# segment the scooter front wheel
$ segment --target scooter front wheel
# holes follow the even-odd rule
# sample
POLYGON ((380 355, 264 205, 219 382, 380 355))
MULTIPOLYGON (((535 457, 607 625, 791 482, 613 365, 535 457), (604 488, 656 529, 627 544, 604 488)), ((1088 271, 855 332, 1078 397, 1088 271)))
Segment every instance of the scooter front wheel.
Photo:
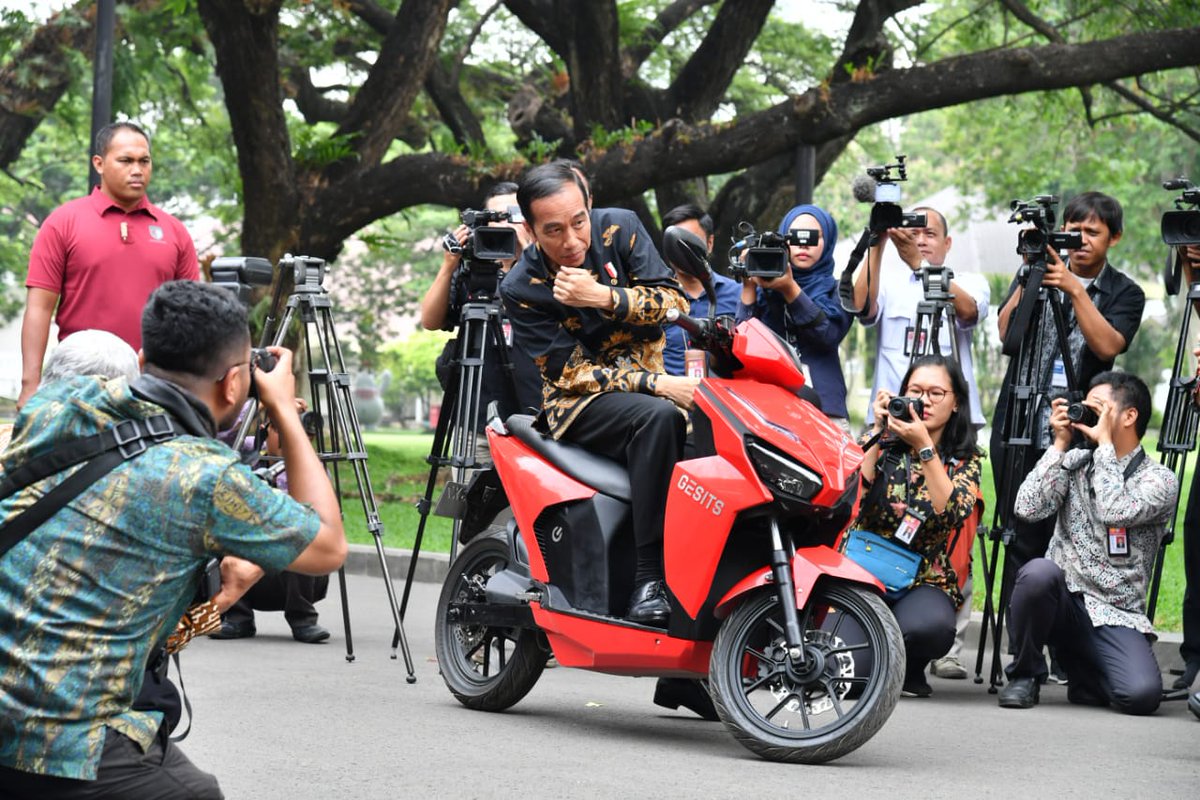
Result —
POLYGON ((799 616, 806 654, 802 662, 788 657, 781 606, 775 592, 763 593, 745 602, 723 623, 716 638, 710 664, 710 691, 719 716, 740 743, 765 759, 801 763, 821 763, 836 759, 858 748, 876 733, 890 715, 898 699, 903 679, 904 646, 900 629, 892 613, 878 596, 862 589, 840 584, 821 584, 799 616))
POLYGON ((526 695, 542 674, 548 655, 539 642, 537 630, 465 623, 456 621, 470 604, 487 604, 485 589, 488 578, 508 566, 509 549, 503 540, 489 537, 473 541, 465 547, 451 565, 439 599, 435 631, 435 649, 441 674, 451 692, 464 705, 475 710, 498 711, 510 707, 526 695))

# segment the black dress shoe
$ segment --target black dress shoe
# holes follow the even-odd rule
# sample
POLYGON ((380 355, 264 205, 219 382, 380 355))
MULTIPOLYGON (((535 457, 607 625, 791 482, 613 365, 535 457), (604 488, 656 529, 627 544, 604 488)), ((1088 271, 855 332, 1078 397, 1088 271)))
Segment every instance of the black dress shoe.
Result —
POLYGON ((1040 687, 1036 679, 1032 678, 1017 678, 1011 680, 999 693, 999 706, 1005 708, 1020 708, 1024 709, 1031 708, 1038 703, 1040 687))
POLYGON ((293 638, 297 641, 305 643, 320 643, 330 639, 330 632, 321 626, 316 624, 301 626, 292 629, 293 638))
POLYGON ((231 639, 250 638, 256 636, 256 628, 253 622, 237 622, 223 621, 219 630, 209 635, 210 639, 224 640, 231 639))
POLYGON ((666 622, 670 614, 670 606, 665 594, 665 588, 661 579, 652 579, 638 584, 635 588, 631 597, 629 610, 626 617, 629 621, 651 625, 660 625, 666 622))
POLYGON ((1190 661, 1185 664, 1181 676, 1174 681, 1172 689, 1189 689, 1200 672, 1200 661, 1190 661))
POLYGON ((1109 700, 1097 691, 1077 681, 1071 681, 1067 687, 1067 698, 1069 703, 1076 705, 1099 707, 1109 707, 1109 700))
POLYGON ((718 714, 703 681, 693 679, 671 678, 660 678, 657 682, 653 699, 654 704, 671 709, 676 709, 682 706, 692 711, 705 720, 719 721, 718 714))

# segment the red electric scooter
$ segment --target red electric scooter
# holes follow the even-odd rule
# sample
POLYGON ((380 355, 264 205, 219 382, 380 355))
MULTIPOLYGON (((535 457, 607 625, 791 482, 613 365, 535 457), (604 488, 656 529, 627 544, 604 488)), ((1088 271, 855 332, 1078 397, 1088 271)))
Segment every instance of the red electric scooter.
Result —
MULTIPOLYGON (((833 548, 858 509, 862 450, 798 393, 805 381, 793 349, 756 319, 735 326, 730 318, 680 319, 694 345, 709 351, 714 375, 700 381, 691 418, 696 455, 675 465, 666 506, 664 566, 672 613, 665 630, 623 620, 635 573, 628 473, 621 464, 538 433, 529 415, 491 421, 487 433, 495 467, 478 474, 467 492, 467 517, 459 531, 465 546, 450 567, 437 609, 436 650, 441 672, 454 697, 472 709, 498 711, 517 703, 536 683, 551 651, 560 665, 623 675, 704 678, 718 715, 738 741, 763 758, 812 764, 835 759, 861 746, 885 723, 900 695, 905 652, 898 624, 880 597, 882 587, 873 576, 833 548), (497 512, 509 505, 513 514, 505 536, 477 536, 497 512)), ((670 228, 664 245, 668 261, 700 279, 716 307, 704 244, 685 230, 670 228)))

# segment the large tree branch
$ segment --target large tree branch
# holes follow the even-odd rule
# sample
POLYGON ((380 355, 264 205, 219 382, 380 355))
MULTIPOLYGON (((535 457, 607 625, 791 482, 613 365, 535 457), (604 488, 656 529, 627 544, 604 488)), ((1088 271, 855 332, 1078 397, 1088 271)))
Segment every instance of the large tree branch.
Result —
POLYGON ((693 53, 673 81, 666 94, 670 115, 687 120, 707 119, 715 111, 737 71, 742 65, 774 4, 774 0, 742 0, 736 3, 725 2, 700 45, 693 53))
MULTIPOLYGON (((356 171, 378 164, 402 128, 412 104, 423 85, 436 56, 453 0, 405 0, 385 38, 374 67, 352 101, 346 118, 336 131, 338 135, 356 134, 354 146, 358 156, 356 171)), ((340 165, 338 172, 347 165, 340 165)))
POLYGON ((443 121, 447 125, 458 144, 465 145, 469 142, 487 143, 481 124, 460 91, 458 80, 459 69, 448 69, 439 62, 431 68, 425 82, 425 89, 443 121))
POLYGON ((890 67, 891 45, 883 33, 884 24, 899 12, 920 4, 923 0, 861 0, 856 8, 854 18, 843 46, 843 50, 831 73, 830 80, 836 82, 852 80, 858 70, 871 65, 876 72, 881 67, 890 67))
POLYGON ((277 30, 281 0, 253 3, 242 0, 199 0, 198 9, 216 54, 216 71, 222 82, 234 140, 236 146, 244 199, 244 232, 242 244, 244 251, 274 258, 293 242, 298 232, 298 191, 284 111, 279 66, 277 30))
POLYGON ((675 0, 660 11, 654 20, 646 26, 637 40, 624 50, 622 57, 622 75, 627 80, 636 75, 642 65, 667 36, 680 26, 684 21, 701 8, 714 4, 719 0, 675 0))
POLYGON ((571 84, 570 99, 575 137, 579 140, 586 138, 595 124, 611 130, 625 124, 623 109, 623 84, 619 54, 613 43, 620 41, 619 20, 615 0, 590 0, 584 3, 576 3, 571 0, 556 0, 554 7, 557 28, 566 32, 567 50, 565 57, 571 84))
POLYGON ((6 169, 17 159, 33 131, 50 112, 70 86, 73 76, 69 54, 73 51, 91 54, 94 49, 94 6, 82 11, 78 8, 68 8, 54 15, 36 30, 30 40, 9 61, 8 65, 0 74, 0 169, 6 169))
MULTIPOLYGON (((1161 109, 1115 81, 1104 83, 1104 86, 1141 110, 1174 127, 1195 141, 1200 142, 1200 132, 1175 117, 1167 111, 1161 109)), ((1001 0, 1002 4, 1021 21, 1052 42, 1065 43, 1065 39, 1056 28, 1037 16, 1020 0, 1001 0)), ((1096 122, 1092 114, 1092 96, 1084 86, 1081 90, 1089 122, 1096 122)))
POLYGON ((562 30, 555 24, 554 11, 555 0, 505 0, 505 7, 557 54, 565 60, 567 55, 569 37, 564 35, 562 30))

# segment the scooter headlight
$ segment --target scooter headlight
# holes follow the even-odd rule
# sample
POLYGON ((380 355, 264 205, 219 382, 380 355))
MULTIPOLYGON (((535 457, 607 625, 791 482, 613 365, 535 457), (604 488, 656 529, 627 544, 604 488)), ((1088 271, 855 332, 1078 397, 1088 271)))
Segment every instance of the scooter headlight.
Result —
POLYGON ((792 498, 808 501, 822 489, 822 482, 819 475, 785 455, 756 441, 747 441, 747 452, 759 478, 776 493, 792 498))

